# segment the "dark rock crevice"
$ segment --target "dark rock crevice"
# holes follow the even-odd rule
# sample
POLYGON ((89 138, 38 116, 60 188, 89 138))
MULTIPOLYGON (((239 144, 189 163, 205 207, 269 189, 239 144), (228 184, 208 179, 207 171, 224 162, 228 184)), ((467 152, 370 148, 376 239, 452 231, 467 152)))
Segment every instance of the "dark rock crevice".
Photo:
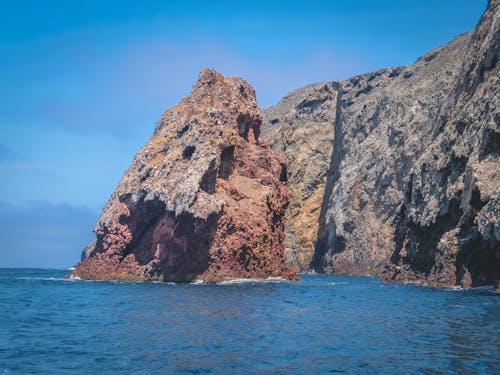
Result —
POLYGON ((209 252, 217 227, 219 214, 210 214, 207 219, 196 218, 189 214, 184 213, 172 221, 172 213, 167 213, 160 221, 153 233, 152 240, 154 241, 152 248, 156 250, 153 256, 152 273, 153 277, 158 277, 162 280, 166 281, 181 282, 190 282, 208 269, 210 262, 210 257, 209 252))
POLYGON ((473 286, 492 285, 498 280, 500 280, 500 243, 494 239, 486 240, 473 228, 469 228, 469 230, 464 230, 459 239, 461 244, 461 248, 456 257, 456 279, 455 281, 457 285, 464 284, 464 278, 468 284, 464 286, 473 286))
POLYGON ((190 160, 192 156, 196 149, 196 148, 197 147, 189 145, 191 146, 186 146, 183 150, 182 155, 183 159, 188 160, 190 160))
POLYGON ((132 234, 132 239, 122 251, 121 256, 122 260, 132 253, 134 253, 137 260, 140 265, 146 264, 150 258, 151 240, 153 229, 160 220, 165 211, 165 204, 157 199, 145 201, 143 197, 135 203, 133 208, 129 206, 130 216, 121 216, 119 220, 120 224, 126 226, 132 234))
POLYGON ((233 169, 234 157, 235 146, 231 144, 231 146, 224 147, 221 152, 220 161, 219 173, 219 177, 227 180, 231 174, 233 169))
POLYGON ((429 275, 435 262, 435 253, 438 246, 438 243, 445 233, 456 227, 463 213, 460 208, 459 199, 450 199, 448 210, 446 214, 438 216, 434 224, 427 226, 422 226, 411 221, 406 225, 407 231, 406 235, 407 239, 406 256, 402 258, 404 263, 410 265, 414 272, 427 276, 429 275))
POLYGON ((259 118, 254 117, 248 114, 240 114, 237 118, 237 124, 239 135, 247 141, 250 139, 248 138, 250 130, 252 130, 256 142, 258 142, 259 136, 260 136, 262 120, 259 118))
POLYGON ((329 232, 326 227, 326 216, 334 186, 340 176, 340 167, 344 153, 344 144, 342 124, 342 115, 341 111, 342 101, 342 85, 337 82, 332 82, 333 87, 337 90, 336 112, 334 124, 333 123, 334 131, 333 148, 323 196, 320 210, 318 231, 313 258, 310 267, 319 272, 323 272, 323 259, 327 250, 328 242, 328 238, 329 232))
POLYGON ((213 194, 215 193, 215 189, 217 176, 216 159, 213 159, 210 163, 209 167, 203 175, 200 184, 200 189, 204 191, 209 194, 213 194))

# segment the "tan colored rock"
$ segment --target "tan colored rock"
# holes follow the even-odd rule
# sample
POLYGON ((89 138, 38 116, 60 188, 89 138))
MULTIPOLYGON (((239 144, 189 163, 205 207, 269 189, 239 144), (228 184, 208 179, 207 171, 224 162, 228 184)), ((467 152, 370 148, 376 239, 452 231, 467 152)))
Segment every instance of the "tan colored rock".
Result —
POLYGON ((292 193, 292 208, 289 214, 291 223, 287 228, 287 259, 307 270, 313 246, 314 254, 311 264, 316 271, 343 273, 384 273, 385 280, 416 281, 439 285, 469 284, 478 285, 491 284, 500 278, 500 201, 498 192, 500 169, 499 59, 500 53, 500 0, 490 0, 475 30, 458 36, 448 44, 433 50, 421 57, 412 65, 378 70, 336 83, 316 84, 294 91, 281 102, 265 112, 265 136, 269 143, 290 162, 288 186, 292 193), (330 162, 321 168, 328 171, 319 184, 311 184, 311 170, 315 173, 316 163, 308 163, 307 158, 316 151, 324 161, 331 155, 330 162), (336 110, 332 111, 321 89, 325 84, 335 88, 336 110), (310 134, 300 134, 305 129, 314 129, 317 135, 322 128, 320 123, 330 131, 315 138, 310 134), (320 215, 309 215, 310 207, 316 207, 321 200, 320 215), (309 104, 305 113, 298 112, 302 101, 309 104))

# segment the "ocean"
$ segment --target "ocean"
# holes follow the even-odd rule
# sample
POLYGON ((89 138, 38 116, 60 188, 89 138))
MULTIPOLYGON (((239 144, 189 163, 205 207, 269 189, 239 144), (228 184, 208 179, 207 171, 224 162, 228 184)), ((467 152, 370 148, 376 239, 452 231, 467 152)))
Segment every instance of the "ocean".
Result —
POLYGON ((500 295, 486 289, 461 290, 432 288, 416 285, 382 283, 376 276, 302 275, 300 283, 275 279, 264 281, 238 281, 215 284, 96 282, 63 279, 65 270, 25 269, 0 269, 0 374, 322 374, 335 373, 360 374, 500 374, 500 295))

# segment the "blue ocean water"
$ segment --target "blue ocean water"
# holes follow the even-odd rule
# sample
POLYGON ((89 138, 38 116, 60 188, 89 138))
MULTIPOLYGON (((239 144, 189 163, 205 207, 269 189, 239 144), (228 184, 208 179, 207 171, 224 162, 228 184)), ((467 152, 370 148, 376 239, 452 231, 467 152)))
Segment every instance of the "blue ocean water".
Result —
POLYGON ((265 282, 235 282, 216 285, 201 284, 189 285, 153 283, 91 282, 62 279, 67 270, 0 269, 0 374, 170 374, 311 374, 334 373, 363 374, 491 374, 500 372, 500 295, 487 290, 464 290, 436 289, 422 286, 381 283, 376 277, 321 275, 303 275, 300 283, 272 280, 265 282))

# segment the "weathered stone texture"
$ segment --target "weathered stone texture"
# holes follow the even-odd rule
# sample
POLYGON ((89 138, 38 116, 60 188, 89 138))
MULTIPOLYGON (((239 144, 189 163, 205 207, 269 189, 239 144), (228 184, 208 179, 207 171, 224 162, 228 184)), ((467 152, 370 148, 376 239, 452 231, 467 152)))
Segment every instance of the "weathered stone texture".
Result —
POLYGON ((253 88, 243 79, 224 77, 215 71, 204 69, 190 94, 177 105, 163 114, 151 138, 138 153, 113 193, 95 228, 97 239, 84 250, 83 259, 73 272, 74 276, 90 279, 158 280, 187 282, 198 278, 207 282, 236 278, 283 276, 287 278, 296 278, 296 272, 286 266, 283 259, 285 215, 289 200, 289 193, 281 180, 286 166, 268 146, 258 140, 262 119, 253 88))
POLYGON ((329 168, 333 145, 334 133, 333 124, 335 120, 338 102, 338 83, 324 83, 311 85, 291 93, 281 100, 279 104, 263 111, 265 120, 263 138, 288 161, 288 186, 291 192, 291 201, 288 216, 286 235, 286 258, 289 264, 298 267, 303 270, 308 270, 313 257, 319 226, 322 202, 325 192, 326 180, 329 168))
POLYGON ((311 267, 321 272, 364 273, 384 273, 384 279, 420 281, 443 285, 458 283, 476 285, 492 282, 500 277, 498 231, 498 195, 500 164, 498 158, 500 150, 498 100, 499 74, 498 61, 500 37, 498 29, 499 0, 492 0, 475 30, 461 35, 446 45, 435 49, 420 58, 412 65, 381 70, 361 75, 339 82, 312 85, 295 91, 278 104, 264 111, 264 134, 269 143, 289 161, 288 186, 292 193, 287 259, 305 269, 311 267), (302 102, 310 103, 306 115, 300 112, 302 102), (333 92, 326 101, 323 87, 331 87, 333 92), (308 201, 317 192, 323 193, 323 197, 308 201))

